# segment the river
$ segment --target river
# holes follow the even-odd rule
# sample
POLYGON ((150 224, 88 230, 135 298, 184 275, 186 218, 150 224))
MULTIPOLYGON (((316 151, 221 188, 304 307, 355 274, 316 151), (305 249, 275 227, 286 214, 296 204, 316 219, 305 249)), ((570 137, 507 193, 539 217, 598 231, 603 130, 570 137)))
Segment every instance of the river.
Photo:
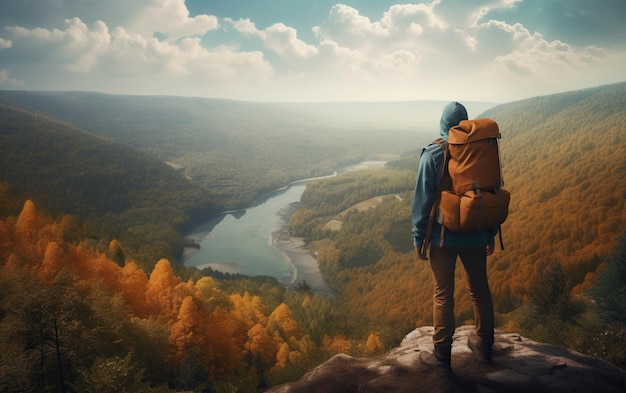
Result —
MULTIPOLYGON (((184 238, 198 242, 200 248, 186 248, 183 257, 183 262, 186 266, 207 267, 224 272, 244 274, 250 276, 273 276, 289 287, 305 281, 314 291, 326 295, 329 291, 321 276, 315 258, 306 249, 301 239, 282 236, 278 237, 279 231, 285 227, 292 212, 294 203, 299 201, 308 181, 314 179, 303 179, 273 192, 260 199, 251 207, 245 210, 223 213, 204 222, 192 229, 184 238)), ((385 161, 366 161, 359 164, 341 168, 336 174, 364 168, 384 165, 385 161)))

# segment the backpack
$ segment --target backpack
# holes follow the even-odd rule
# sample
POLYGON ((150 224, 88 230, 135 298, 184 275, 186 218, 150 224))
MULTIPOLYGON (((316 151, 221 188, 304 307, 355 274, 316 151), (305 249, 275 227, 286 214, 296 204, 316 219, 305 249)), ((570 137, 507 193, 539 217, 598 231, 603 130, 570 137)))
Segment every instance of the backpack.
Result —
MULTIPOLYGON (((444 227, 453 232, 464 232, 479 231, 500 226, 507 219, 511 193, 502 188, 503 182, 498 142, 501 137, 497 123, 493 120, 484 118, 475 120, 465 120, 449 130, 448 143, 441 138, 433 142, 439 145, 444 150, 444 162, 440 177, 437 196, 433 205, 424 243, 424 252, 429 243, 433 224, 435 220, 444 227)), ((500 230, 500 246, 504 249, 500 230)), ((440 240, 443 242, 443 233, 440 240)))

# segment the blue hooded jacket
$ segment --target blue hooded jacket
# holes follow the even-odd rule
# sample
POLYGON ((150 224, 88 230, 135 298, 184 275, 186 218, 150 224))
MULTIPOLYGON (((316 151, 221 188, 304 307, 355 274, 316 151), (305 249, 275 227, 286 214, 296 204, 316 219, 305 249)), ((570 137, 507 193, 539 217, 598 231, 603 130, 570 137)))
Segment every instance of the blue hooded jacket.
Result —
MULTIPOLYGON (((423 149, 420 157, 416 182, 412 212, 414 246, 421 248, 425 237, 431 209, 435 199, 441 172, 443 169, 444 153, 438 144, 430 144, 423 149)), ((443 237, 443 247, 476 247, 494 244, 494 238, 497 233, 497 228, 482 231, 468 232, 453 232, 444 228, 443 237)), ((448 140, 448 133, 450 128, 457 125, 463 120, 468 120, 467 111, 463 105, 457 102, 451 102, 444 107, 440 122, 440 134, 443 139, 448 140)), ((437 245, 441 244, 441 225, 435 222, 433 227, 430 244, 437 245)))

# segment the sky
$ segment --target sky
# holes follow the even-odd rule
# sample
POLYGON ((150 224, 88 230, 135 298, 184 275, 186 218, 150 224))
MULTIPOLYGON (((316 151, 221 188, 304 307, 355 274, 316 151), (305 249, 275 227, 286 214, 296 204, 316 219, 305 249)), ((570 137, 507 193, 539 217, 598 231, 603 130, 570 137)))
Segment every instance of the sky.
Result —
POLYGON ((434 0, 411 2, 380 0, 47 0, 0 0, 0 90, 91 91, 115 94, 193 96, 253 101, 366 101, 467 100, 501 103, 549 94, 626 81, 626 0, 434 0))

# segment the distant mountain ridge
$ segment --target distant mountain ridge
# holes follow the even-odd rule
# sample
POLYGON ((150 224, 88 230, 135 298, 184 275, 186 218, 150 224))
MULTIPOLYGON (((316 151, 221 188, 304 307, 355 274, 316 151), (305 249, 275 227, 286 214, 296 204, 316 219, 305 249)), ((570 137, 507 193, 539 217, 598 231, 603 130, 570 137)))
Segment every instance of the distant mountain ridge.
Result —
MULTIPOLYGON (((387 128, 428 129, 437 123, 442 108, 448 101, 434 100, 375 102, 261 102, 189 97, 112 95, 100 93, 80 92, 8 91, 0 91, 0 101, 63 119, 89 129, 93 126, 96 133, 108 134, 116 131, 106 128, 107 124, 119 124, 120 120, 142 119, 146 122, 156 120, 172 127, 182 127, 198 121, 204 122, 207 127, 228 132, 227 126, 258 127, 267 122, 279 128, 290 125, 313 127, 327 127, 336 128, 342 126, 387 128)), ((476 115, 499 104, 487 102, 469 101, 464 103, 471 115, 476 115)))
MULTIPOLYGON (((185 169, 185 173, 193 182, 213 191, 221 204, 229 208, 245 208, 260 196, 295 180, 329 174, 339 166, 377 157, 398 155, 405 152, 407 139, 420 138, 432 124, 437 124, 440 109, 445 103, 435 101, 360 103, 339 102, 327 103, 291 103, 249 102, 202 98, 157 96, 127 96, 77 92, 0 91, 0 102, 68 122, 81 128, 116 141, 161 160, 176 163, 185 169), (379 138, 384 131, 386 138, 379 138)), ((487 103, 467 103, 481 111, 494 105, 487 103)))

